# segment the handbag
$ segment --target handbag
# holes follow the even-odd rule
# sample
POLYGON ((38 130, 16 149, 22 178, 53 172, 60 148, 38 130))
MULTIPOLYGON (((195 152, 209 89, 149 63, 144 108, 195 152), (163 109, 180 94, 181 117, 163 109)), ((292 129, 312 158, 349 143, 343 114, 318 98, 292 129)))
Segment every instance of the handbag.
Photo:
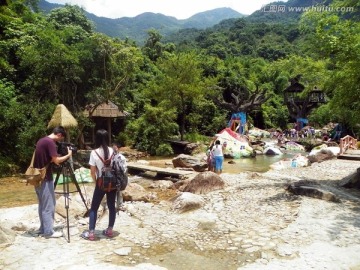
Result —
POLYGON ((27 169, 24 175, 26 180, 27 180, 27 184, 26 185, 30 184, 36 187, 40 186, 42 182, 45 178, 48 165, 40 169, 38 168, 34 168, 33 166, 35 154, 35 151, 34 151, 30 165, 27 169))

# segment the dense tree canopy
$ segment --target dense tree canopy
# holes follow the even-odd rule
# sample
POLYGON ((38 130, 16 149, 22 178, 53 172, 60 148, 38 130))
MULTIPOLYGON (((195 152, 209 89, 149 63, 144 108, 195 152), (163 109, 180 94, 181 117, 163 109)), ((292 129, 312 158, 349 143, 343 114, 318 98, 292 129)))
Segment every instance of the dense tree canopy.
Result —
POLYGON ((93 125, 81 114, 88 104, 98 104, 109 99, 128 113, 123 134, 112 134, 129 145, 153 154, 171 154, 171 149, 167 143, 169 139, 186 139, 197 134, 212 136, 224 127, 234 110, 246 111, 252 123, 261 128, 285 128, 293 121, 284 103, 283 91, 289 84, 289 79, 301 73, 306 93, 316 87, 325 90, 330 102, 313 111, 309 117, 313 124, 325 124, 329 121, 341 121, 352 131, 354 136, 359 136, 360 94, 360 46, 359 2, 353 0, 333 1, 333 5, 358 7, 353 13, 325 12, 309 12, 304 15, 300 24, 294 17, 289 24, 279 22, 267 23, 244 18, 226 20, 215 26, 204 30, 187 29, 165 42, 162 37, 155 29, 148 30, 148 38, 143 47, 137 47, 133 41, 115 39, 96 32, 80 7, 68 5, 52 11, 47 15, 37 13, 37 1, 9 1, 0 6, 0 127, 1 136, 0 175, 10 173, 26 166, 38 138, 48 133, 47 125, 56 105, 62 103, 76 116, 81 126, 71 134, 73 140, 79 135, 84 127, 93 125), (245 107, 248 102, 254 101, 253 107, 245 107), (233 105, 221 107, 217 102, 233 105))
MULTIPOLYGON (((359 129, 360 117, 360 76, 359 72, 360 66, 360 26, 358 9, 356 14, 346 14, 333 12, 321 14, 323 13, 310 12, 304 16, 302 23, 304 28, 310 28, 318 41, 317 46, 319 49, 321 57, 326 57, 330 63, 328 71, 329 75, 324 82, 324 87, 331 98, 330 107, 333 115, 336 120, 347 124, 353 129, 359 129)), ((339 7, 348 5, 359 8, 360 4, 358 1, 338 1, 334 4, 339 7)))

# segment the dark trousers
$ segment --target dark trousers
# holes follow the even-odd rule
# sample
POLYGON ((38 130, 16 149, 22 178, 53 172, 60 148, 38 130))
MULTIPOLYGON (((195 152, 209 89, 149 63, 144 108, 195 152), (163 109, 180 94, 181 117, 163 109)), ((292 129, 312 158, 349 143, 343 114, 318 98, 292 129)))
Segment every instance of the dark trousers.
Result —
POLYGON ((116 216, 115 199, 116 201, 116 190, 110 191, 111 192, 106 192, 102 190, 96 185, 95 188, 93 195, 91 206, 89 214, 89 229, 91 230, 95 230, 96 223, 97 217, 97 213, 102 200, 105 194, 106 194, 107 205, 109 210, 109 222, 108 227, 113 227, 115 222, 116 216))

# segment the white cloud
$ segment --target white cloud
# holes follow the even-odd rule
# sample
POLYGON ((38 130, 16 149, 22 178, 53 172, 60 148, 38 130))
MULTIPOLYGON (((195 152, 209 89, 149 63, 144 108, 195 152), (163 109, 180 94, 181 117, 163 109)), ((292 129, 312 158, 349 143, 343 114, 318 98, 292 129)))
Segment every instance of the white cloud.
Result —
POLYGON ((272 0, 183 0, 179 1, 173 0, 132 0, 128 1, 118 0, 46 0, 49 2, 63 4, 67 3, 82 6, 86 11, 96 15, 110 18, 133 17, 145 12, 161 13, 168 16, 172 16, 178 19, 186 19, 197 13, 221 7, 229 7, 243 14, 250 14, 255 11, 261 9, 261 7, 274 1, 272 0))

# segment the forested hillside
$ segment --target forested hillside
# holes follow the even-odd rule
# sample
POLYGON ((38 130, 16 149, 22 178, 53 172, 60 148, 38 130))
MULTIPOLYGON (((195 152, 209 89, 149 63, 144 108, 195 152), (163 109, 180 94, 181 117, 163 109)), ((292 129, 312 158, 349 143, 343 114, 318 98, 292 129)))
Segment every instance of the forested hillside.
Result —
MULTIPOLYGON (((161 35, 166 36, 176 32, 181 29, 191 28, 202 29, 213 26, 214 25, 225 19, 234 18, 239 18, 245 16, 230 8, 219 8, 195 14, 189 18, 181 20, 176 19, 175 17, 167 16, 163 14, 148 12, 143 13, 133 17, 125 17, 114 19, 102 17, 99 17, 91 13, 85 12, 86 17, 94 23, 94 29, 99 32, 115 38, 128 39, 133 41, 142 46, 147 37, 147 31, 151 29, 157 30, 161 35)), ((63 7, 62 5, 54 4, 48 2, 44 0, 40 0, 38 5, 40 10, 47 14, 56 8, 63 7)))
POLYGON ((71 130, 71 141, 77 145, 93 123, 82 113, 89 103, 96 105, 110 100, 128 113, 122 132, 113 134, 115 140, 154 155, 171 154, 171 148, 167 141, 173 139, 198 140, 204 136, 212 136, 225 127, 234 108, 245 108, 249 123, 260 128, 288 128, 294 121, 284 103, 284 91, 289 85, 291 79, 300 78, 305 88, 305 95, 315 88, 323 90, 329 102, 314 110, 308 118, 312 126, 321 126, 331 121, 342 123, 353 136, 359 137, 360 109, 360 41, 359 2, 354 0, 333 1, 334 11, 323 12, 309 11, 291 23, 257 22, 240 19, 225 20, 214 27, 203 30, 184 29, 176 38, 164 40, 160 33, 154 30, 149 31, 143 47, 127 39, 113 38, 95 31, 94 26, 80 7, 67 5, 46 15, 36 12, 37 1, 13 1, 9 0, 0 4, 0 139, 0 175, 15 173, 27 166, 37 139, 48 133, 47 125, 57 104, 64 104, 78 120, 79 127, 71 130), (259 107, 235 106, 236 101, 262 101, 259 107), (338 12, 344 7, 354 7, 354 12, 338 12))

